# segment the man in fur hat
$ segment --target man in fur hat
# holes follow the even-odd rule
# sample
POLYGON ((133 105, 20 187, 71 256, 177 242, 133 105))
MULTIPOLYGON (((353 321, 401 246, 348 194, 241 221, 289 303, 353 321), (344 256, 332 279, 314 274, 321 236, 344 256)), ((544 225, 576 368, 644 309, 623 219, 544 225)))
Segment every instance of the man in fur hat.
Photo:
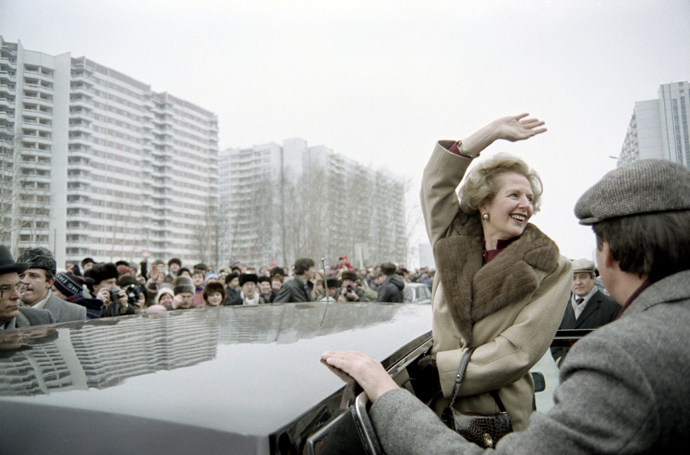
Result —
POLYGON ((255 274, 242 274, 238 276, 241 290, 238 297, 230 301, 227 305, 257 305, 266 303, 265 301, 258 291, 258 276, 255 274))
POLYGON ((22 305, 40 309, 45 309, 51 312, 57 322, 79 321, 87 319, 86 308, 82 306, 62 300, 50 291, 55 281, 56 263, 50 251, 45 248, 39 247, 37 248, 28 248, 19 256, 18 261, 28 264, 28 269, 18 275, 20 280, 26 284, 26 290, 21 297, 22 305))
POLYGON ((195 285, 191 278, 184 276, 177 276, 172 283, 173 287, 174 298, 172 304, 166 306, 166 310, 180 310, 193 308, 193 302, 195 290, 195 285))
POLYGON ((135 310, 127 302, 127 297, 125 292, 117 287, 117 280, 120 276, 114 263, 98 263, 85 272, 85 277, 90 278, 92 282, 87 283, 88 289, 97 299, 102 300, 105 304, 102 317, 107 317, 123 315, 134 314, 135 310), (110 291, 118 289, 120 290, 114 294, 110 291))
POLYGON ((338 290, 336 294, 336 300, 340 302, 365 302, 370 301, 364 294, 363 284, 360 280, 359 274, 352 270, 346 270, 341 273, 342 286, 338 290))
POLYGON ((0 244, 0 330, 6 330, 44 324, 50 324, 55 322, 53 315, 48 310, 29 308, 31 307, 20 307, 22 294, 26 289, 26 284, 20 281, 19 277, 19 273, 23 273, 29 266, 25 263, 15 262, 8 248, 0 244))

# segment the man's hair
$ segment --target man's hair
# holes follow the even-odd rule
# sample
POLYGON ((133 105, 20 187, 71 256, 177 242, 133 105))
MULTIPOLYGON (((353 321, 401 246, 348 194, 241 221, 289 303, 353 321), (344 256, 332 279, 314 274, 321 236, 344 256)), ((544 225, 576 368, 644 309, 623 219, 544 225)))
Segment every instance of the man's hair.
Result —
POLYGON ((260 276, 258 279, 258 281, 259 283, 266 282, 270 283, 271 282, 271 278, 266 276, 260 276))
POLYGON ((196 275, 201 275, 203 278, 205 275, 205 274, 204 270, 198 269, 194 269, 192 273, 192 277, 196 275))
POLYGON ((690 269, 690 211, 654 213, 609 219, 596 223, 592 227, 596 235, 597 247, 601 249, 604 241, 608 243, 613 257, 619 264, 621 271, 637 274, 639 276, 647 275, 650 281, 654 282, 676 273, 690 269))
POLYGON ((178 258, 174 257, 169 260, 167 265, 168 265, 169 268, 172 264, 176 264, 180 266, 181 267, 182 265, 181 260, 178 258))
POLYGON ((396 265, 390 262, 386 262, 386 263, 381 264, 381 272, 387 276, 391 276, 391 275, 395 274, 397 268, 396 265))
POLYGON ((91 257, 87 257, 83 259, 80 264, 83 269, 85 265, 89 263, 95 263, 95 262, 91 257))
POLYGON ((316 264, 312 259, 308 258, 301 258, 297 259, 294 265, 294 271, 295 275, 302 275, 312 267, 316 264))

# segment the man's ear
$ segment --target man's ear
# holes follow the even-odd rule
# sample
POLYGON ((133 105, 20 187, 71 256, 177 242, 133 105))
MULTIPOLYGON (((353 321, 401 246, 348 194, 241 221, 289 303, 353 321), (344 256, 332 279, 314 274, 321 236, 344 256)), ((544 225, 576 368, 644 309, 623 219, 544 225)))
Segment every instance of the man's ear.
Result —
POLYGON ((603 242, 602 247, 602 256, 604 260, 605 266, 610 269, 615 267, 617 268, 618 261, 614 259, 613 253, 610 246, 607 242, 603 242))

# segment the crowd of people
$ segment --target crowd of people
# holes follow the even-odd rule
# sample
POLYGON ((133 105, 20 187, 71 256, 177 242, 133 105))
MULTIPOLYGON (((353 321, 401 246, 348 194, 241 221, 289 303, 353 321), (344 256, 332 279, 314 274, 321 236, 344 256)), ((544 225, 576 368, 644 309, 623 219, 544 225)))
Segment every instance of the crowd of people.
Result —
POLYGON ((345 256, 340 258, 337 265, 317 271, 313 259, 299 258, 291 268, 275 266, 262 266, 258 268, 239 263, 217 269, 211 265, 200 263, 187 267, 179 258, 149 260, 149 254, 144 252, 142 261, 136 265, 123 260, 114 263, 96 262, 87 256, 78 264, 67 264, 64 271, 58 272, 56 261, 50 251, 42 247, 29 248, 22 252, 15 262, 7 248, 2 245, 0 264, 17 273, 16 292, 3 291, 2 299, 8 311, 0 312, 0 329, 42 324, 128 315, 144 312, 151 313, 207 307, 319 301, 350 302, 366 302, 370 301, 397 302, 411 301, 411 294, 405 290, 407 282, 421 282, 431 287, 434 272, 425 268, 413 273, 392 263, 355 270, 345 256))

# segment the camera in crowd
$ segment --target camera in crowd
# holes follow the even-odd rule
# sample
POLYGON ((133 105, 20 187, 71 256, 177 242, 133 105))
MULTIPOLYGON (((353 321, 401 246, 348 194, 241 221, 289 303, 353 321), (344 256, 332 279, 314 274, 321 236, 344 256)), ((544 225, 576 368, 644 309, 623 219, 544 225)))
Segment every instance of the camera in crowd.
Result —
POLYGON ((354 289, 352 285, 347 285, 346 289, 348 293, 351 292, 353 292, 354 289))
POLYGON ((125 292, 127 296, 127 301, 130 305, 138 302, 142 295, 142 291, 140 287, 134 284, 130 284, 125 288, 125 292))
MULTIPOLYGON (((142 293, 140 287, 134 284, 129 284, 124 290, 127 297, 127 303, 131 305, 139 301, 141 297, 142 293)), ((120 300, 120 293, 121 289, 118 287, 109 290, 111 302, 116 302, 120 300)))
POLYGON ((119 294, 121 290, 119 287, 116 287, 109 290, 109 292, 110 302, 113 303, 119 301, 120 297, 119 294))

